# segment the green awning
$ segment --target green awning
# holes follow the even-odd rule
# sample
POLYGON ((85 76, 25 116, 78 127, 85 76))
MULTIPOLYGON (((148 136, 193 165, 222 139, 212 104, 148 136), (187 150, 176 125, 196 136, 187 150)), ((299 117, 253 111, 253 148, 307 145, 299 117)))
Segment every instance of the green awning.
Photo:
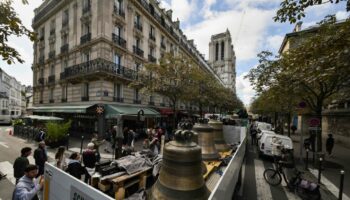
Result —
POLYGON ((126 106, 114 105, 106 105, 105 109, 106 111, 105 117, 108 118, 114 118, 122 116, 137 116, 138 113, 141 108, 144 111, 144 115, 147 117, 159 117, 161 116, 160 113, 155 110, 151 108, 141 107, 126 106))
POLYGON ((67 106, 54 106, 38 107, 34 107, 30 108, 33 112, 42 113, 86 113, 86 109, 93 105, 71 105, 67 106))

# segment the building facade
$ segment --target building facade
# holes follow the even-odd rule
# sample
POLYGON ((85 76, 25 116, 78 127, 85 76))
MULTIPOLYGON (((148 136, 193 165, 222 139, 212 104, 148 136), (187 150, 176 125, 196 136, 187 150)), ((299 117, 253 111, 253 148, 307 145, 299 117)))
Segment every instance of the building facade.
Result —
POLYGON ((15 78, 10 76, 5 72, 1 69, 0 70, 0 91, 1 95, 0 106, 1 114, 4 115, 10 115, 10 118, 16 118, 22 115, 22 86, 20 82, 15 79, 15 78))
MULTIPOLYGON (((120 110, 143 109, 151 114, 157 115, 153 108, 166 108, 170 106, 166 99, 155 94, 149 96, 141 95, 138 89, 128 87, 129 83, 137 77, 137 73, 145 63, 157 61, 166 51, 177 55, 181 53, 190 57, 205 70, 211 73, 221 82, 220 78, 213 71, 191 41, 188 40, 179 27, 179 21, 172 21, 172 11, 160 8, 158 1, 152 0, 63 0, 46 0, 39 8, 35 9, 35 15, 32 26, 39 36, 39 41, 34 43, 33 80, 33 113, 53 114, 78 118, 77 123, 72 125, 78 127, 88 127, 87 132, 103 132, 104 127, 108 127, 123 116, 127 116, 120 110), (114 112, 119 112, 119 114, 110 114, 114 112)), ((185 107, 183 103, 178 107, 185 107)))
POLYGON ((209 44, 209 63, 210 65, 220 77, 220 78, 224 83, 226 87, 231 89, 236 94, 236 58, 234 50, 230 33, 227 28, 226 32, 217 34, 211 36, 211 40, 209 44))

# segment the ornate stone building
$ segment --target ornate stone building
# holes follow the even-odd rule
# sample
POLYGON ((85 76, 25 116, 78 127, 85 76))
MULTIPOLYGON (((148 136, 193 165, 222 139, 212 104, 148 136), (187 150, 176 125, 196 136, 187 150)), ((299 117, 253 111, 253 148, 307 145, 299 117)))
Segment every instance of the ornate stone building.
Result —
POLYGON ((211 40, 209 44, 209 65, 213 68, 225 85, 225 87, 232 89, 233 92, 236 93, 236 59, 235 52, 233 48, 231 36, 229 31, 227 28, 226 32, 217 34, 211 36, 211 40))
MULTIPOLYGON (((124 118, 124 126, 128 119, 134 118, 138 110, 143 109, 147 116, 159 116, 163 112, 169 115, 169 104, 166 99, 155 94, 150 96, 141 95, 139 91, 127 86, 136 76, 137 72, 146 62, 156 62, 166 52, 177 54, 181 53, 189 56, 205 70, 213 74, 222 83, 220 79, 209 66, 195 47, 192 41, 188 41, 179 26, 180 21, 172 21, 172 11, 159 8, 159 2, 154 0, 45 0, 39 8, 35 9, 35 15, 32 25, 34 31, 38 33, 39 41, 34 44, 33 81, 33 113, 47 114, 76 119, 73 124, 74 128, 87 132, 97 132, 102 133, 106 127, 116 123, 117 119, 124 118), (153 108, 158 108, 158 112, 153 108)), ((179 109, 196 108, 189 105, 181 104, 179 109)))

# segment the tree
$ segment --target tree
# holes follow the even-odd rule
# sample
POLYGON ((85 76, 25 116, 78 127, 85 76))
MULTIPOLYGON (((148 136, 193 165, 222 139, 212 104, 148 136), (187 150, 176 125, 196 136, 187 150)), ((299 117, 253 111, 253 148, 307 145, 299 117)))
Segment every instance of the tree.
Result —
MULTIPOLYGON (((10 64, 15 63, 13 62, 17 61, 22 64, 24 61, 17 50, 8 44, 8 40, 10 36, 15 36, 19 37, 24 36, 28 36, 31 41, 35 41, 35 33, 26 28, 22 23, 17 14, 14 10, 12 6, 12 0, 5 0, 0 2, 0 14, 1 12, 0 19, 0 55, 4 61, 10 64)), ((27 0, 22 0, 23 4, 28 4, 27 0)))
POLYGON ((300 20, 305 17, 305 9, 309 7, 323 4, 327 3, 338 4, 339 2, 343 2, 346 1, 347 3, 346 10, 350 12, 350 0, 283 0, 280 5, 281 6, 279 10, 278 9, 276 15, 274 18, 275 21, 284 22, 289 21, 290 23, 294 23, 298 20, 300 20))
MULTIPOLYGON (((299 36, 300 40, 298 46, 290 50, 274 60, 268 58, 272 55, 268 53, 260 54, 260 63, 256 69, 251 70, 248 76, 251 82, 259 92, 275 87, 283 88, 287 91, 294 91, 302 100, 306 102, 311 111, 319 118, 322 119, 322 109, 326 102, 330 100, 338 93, 350 87, 350 32, 350 20, 340 23, 336 23, 334 15, 319 23, 320 26, 312 32, 301 32, 299 36)), ((321 149, 321 138, 318 134, 318 139, 319 149, 321 149)), ((284 94, 279 92, 282 96, 284 94)))
POLYGON ((169 53, 167 53, 159 60, 159 64, 154 63, 150 63, 145 65, 143 70, 139 74, 137 80, 133 81, 130 85, 132 87, 136 87, 141 88, 143 93, 153 94, 156 93, 165 97, 169 98, 174 114, 174 124, 175 126, 177 111, 176 113, 177 104, 181 101, 185 100, 190 95, 193 90, 190 86, 192 85, 191 81, 195 74, 197 68, 191 60, 185 56, 181 55, 177 56, 176 57, 169 53))

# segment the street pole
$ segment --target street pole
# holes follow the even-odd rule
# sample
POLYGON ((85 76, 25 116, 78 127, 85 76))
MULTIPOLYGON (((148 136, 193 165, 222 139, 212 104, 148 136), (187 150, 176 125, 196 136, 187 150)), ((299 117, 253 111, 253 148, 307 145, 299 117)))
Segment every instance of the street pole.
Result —
POLYGON ((344 174, 345 174, 344 170, 341 170, 340 173, 341 177, 340 180, 339 195, 338 199, 341 200, 342 200, 343 191, 344 179, 344 174))
POLYGON ((85 136, 81 136, 81 143, 80 154, 82 154, 83 145, 84 137, 85 136))
POLYGON ((301 123, 300 138, 300 161, 302 164, 303 160, 303 141, 304 143, 303 138, 303 119, 301 116, 301 123))

